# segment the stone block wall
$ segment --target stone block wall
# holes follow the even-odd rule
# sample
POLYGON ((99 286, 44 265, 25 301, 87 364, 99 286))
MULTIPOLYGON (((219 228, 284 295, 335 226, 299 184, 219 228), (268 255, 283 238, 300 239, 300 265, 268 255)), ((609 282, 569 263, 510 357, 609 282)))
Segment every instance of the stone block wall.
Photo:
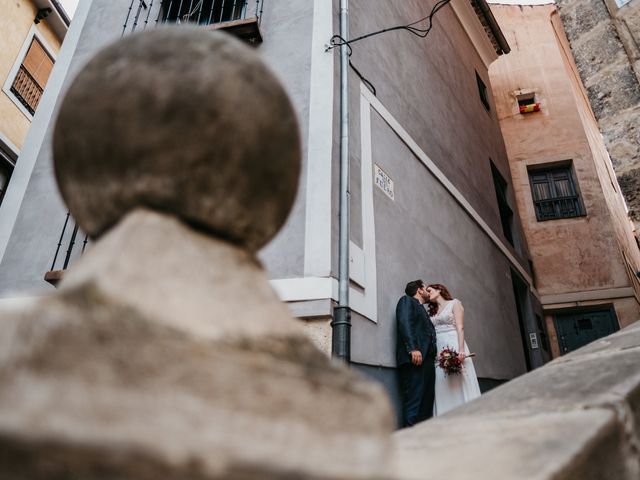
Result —
POLYGON ((579 72, 588 94, 592 108, 600 126, 620 184, 630 209, 630 215, 637 225, 640 220, 640 197, 637 193, 640 187, 640 81, 640 0, 633 0, 619 9, 614 0, 560 0, 556 1, 579 72))

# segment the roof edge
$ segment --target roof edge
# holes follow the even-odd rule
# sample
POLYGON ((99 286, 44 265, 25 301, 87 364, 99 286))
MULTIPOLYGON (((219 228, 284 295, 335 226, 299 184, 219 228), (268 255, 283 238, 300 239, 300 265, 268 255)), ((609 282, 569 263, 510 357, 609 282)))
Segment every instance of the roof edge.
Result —
POLYGON ((491 40, 496 49, 496 53, 500 55, 509 53, 511 49, 490 8, 486 0, 470 0, 472 5, 491 40))

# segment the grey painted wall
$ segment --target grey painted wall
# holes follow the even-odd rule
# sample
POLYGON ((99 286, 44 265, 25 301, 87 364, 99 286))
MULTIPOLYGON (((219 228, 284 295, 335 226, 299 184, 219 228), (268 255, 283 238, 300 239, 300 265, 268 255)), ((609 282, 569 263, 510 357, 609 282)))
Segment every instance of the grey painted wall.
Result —
MULTIPOLYGON (((408 281, 421 278, 427 282, 444 283, 465 306, 467 340, 477 354, 476 365, 479 376, 498 379, 512 378, 526 371, 524 355, 511 282, 509 263, 487 236, 380 117, 375 112, 372 116, 373 161, 382 167, 394 180, 396 191, 395 202, 374 187, 378 304, 379 317, 377 325, 357 314, 353 315, 352 359, 361 364, 389 367, 395 364, 395 305, 408 281)), ((494 107, 488 113, 479 98, 475 72, 484 80, 490 94, 488 73, 451 9, 445 8, 438 13, 432 31, 425 40, 403 32, 391 32, 354 44, 351 60, 364 76, 376 86, 378 99, 459 190, 499 237, 503 237, 490 166, 490 159, 510 182, 506 153, 494 107)), ((389 26, 409 23, 426 15, 434 2, 366 0, 350 0, 351 38, 389 26)), ((350 122, 352 240, 360 246, 362 239, 360 194, 360 172, 359 78, 352 72, 350 78, 350 122)), ((526 269, 527 252, 515 214, 516 249, 510 249, 526 269)), ((527 329, 532 329, 534 318, 531 304, 526 314, 527 329)), ((513 192, 509 191, 512 208, 516 210, 513 192)))
POLYGON ((374 189, 374 204, 376 228, 376 253, 378 261, 378 324, 357 317, 354 323, 353 360, 362 363, 389 366, 395 365, 395 306, 408 281, 418 278, 447 285, 454 296, 462 300, 465 307, 465 330, 470 348, 478 354, 476 364, 479 375, 492 378, 510 378, 524 372, 524 361, 509 274, 509 265, 504 257, 444 188, 416 158, 379 115, 372 116, 373 160, 394 179, 396 196, 394 202, 378 189, 374 189))

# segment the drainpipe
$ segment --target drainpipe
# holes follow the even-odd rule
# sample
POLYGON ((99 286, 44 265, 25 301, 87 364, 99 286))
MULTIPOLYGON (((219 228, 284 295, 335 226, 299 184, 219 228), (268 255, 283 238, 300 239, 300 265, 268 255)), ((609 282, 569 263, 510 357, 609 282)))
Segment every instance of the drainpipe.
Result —
MULTIPOLYGON (((351 322, 349 304, 349 159, 348 136, 349 119, 348 102, 348 46, 343 44, 340 48, 340 174, 339 217, 339 246, 338 255, 339 263, 338 280, 339 284, 338 297, 338 306, 334 308, 334 317, 331 323, 332 329, 332 356, 340 359, 348 363, 350 359, 351 322)), ((340 0, 340 34, 343 42, 348 40, 348 0, 340 0)))

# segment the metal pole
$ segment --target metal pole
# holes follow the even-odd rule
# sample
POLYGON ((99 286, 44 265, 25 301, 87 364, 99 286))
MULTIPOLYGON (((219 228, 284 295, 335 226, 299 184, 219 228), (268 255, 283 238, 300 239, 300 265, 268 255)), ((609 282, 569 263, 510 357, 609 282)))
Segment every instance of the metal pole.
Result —
MULTIPOLYGON (((340 187, 339 210, 339 272, 339 292, 338 305, 334 310, 334 317, 332 323, 332 356, 339 358, 346 362, 350 361, 351 322, 349 304, 349 155, 348 134, 349 122, 348 99, 348 46, 343 44, 340 48, 340 187)), ((348 40, 348 0, 340 0, 340 35, 343 42, 348 40)))

